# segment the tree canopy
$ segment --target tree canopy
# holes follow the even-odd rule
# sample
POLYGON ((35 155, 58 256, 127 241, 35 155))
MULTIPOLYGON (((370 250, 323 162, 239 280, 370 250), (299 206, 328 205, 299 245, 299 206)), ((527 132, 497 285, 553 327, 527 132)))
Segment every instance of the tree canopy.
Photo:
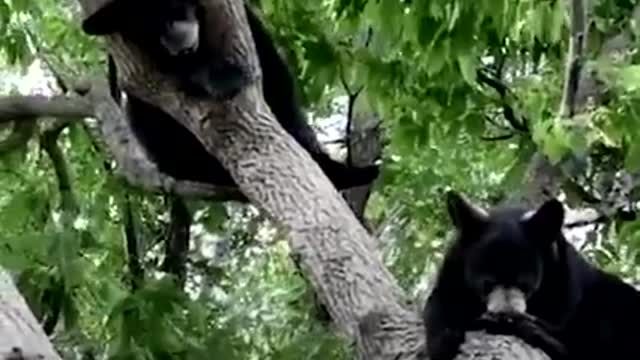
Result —
MULTIPOLYGON (((301 1, 264 0, 252 1, 299 82, 303 100, 319 136, 335 158, 364 162, 381 152, 382 175, 365 194, 344 194, 351 206, 358 196, 367 211, 358 215, 370 233, 384 263, 416 312, 422 307, 429 283, 452 232, 442 195, 453 187, 489 205, 531 189, 560 196, 572 211, 565 230, 594 262, 634 283, 639 275, 636 264, 640 251, 640 222, 636 218, 640 163, 639 70, 635 48, 639 8, 635 1, 601 0, 590 2, 586 10, 584 44, 578 48, 572 30, 577 0, 459 0, 301 1), (566 89, 573 69, 577 87, 566 89)), ((315 288, 298 265, 284 231, 255 204, 218 201, 198 196, 183 198, 132 185, 115 173, 117 165, 85 103, 64 100, 78 80, 106 76, 105 39, 85 35, 79 26, 84 15, 77 1, 0 0, 0 230, 0 266, 7 270, 61 356, 66 359, 201 359, 213 354, 222 359, 352 359, 358 344, 335 327, 315 288)))

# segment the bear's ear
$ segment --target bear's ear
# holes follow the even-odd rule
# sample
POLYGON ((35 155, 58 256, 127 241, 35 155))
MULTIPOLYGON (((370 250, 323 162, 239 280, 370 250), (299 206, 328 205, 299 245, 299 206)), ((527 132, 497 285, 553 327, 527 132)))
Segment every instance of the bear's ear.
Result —
POLYGON ((542 204, 538 209, 533 212, 528 213, 523 216, 524 223, 528 232, 540 240, 545 244, 553 243, 554 240, 557 239, 557 235, 561 233, 564 222, 564 208, 562 203, 555 199, 551 199, 542 204))
POLYGON ((454 225, 459 231, 468 230, 473 230, 478 229, 488 221, 489 215, 485 210, 473 204, 460 194, 454 191, 448 191, 446 195, 447 207, 449 215, 454 225))

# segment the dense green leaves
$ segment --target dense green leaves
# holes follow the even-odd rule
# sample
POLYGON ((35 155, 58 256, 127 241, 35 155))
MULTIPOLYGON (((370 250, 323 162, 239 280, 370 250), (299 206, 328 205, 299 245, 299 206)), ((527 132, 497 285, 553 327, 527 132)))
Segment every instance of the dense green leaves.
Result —
MULTIPOLYGON (((599 199, 596 209, 611 201, 613 179, 624 171, 640 170, 640 119, 637 54, 631 53, 611 58, 599 50, 619 46, 606 41, 627 28, 635 1, 596 0, 585 64, 597 74, 597 101, 573 119, 559 119, 568 44, 568 13, 564 0, 390 0, 324 1, 261 0, 261 14, 300 83, 305 105, 317 115, 330 115, 335 99, 362 87, 358 112, 378 114, 386 133, 383 172, 366 210, 384 247, 386 263, 409 294, 419 299, 451 233, 443 202, 444 189, 453 187, 489 204, 520 188, 531 156, 539 150, 568 172, 568 182, 599 199), (495 79, 493 86, 479 79, 478 69, 495 79)), ((69 125, 58 140, 72 180, 72 195, 62 195, 53 163, 36 138, 23 148, 0 156, 0 265, 19 274, 19 285, 36 315, 45 321, 57 315, 56 344, 67 359, 80 359, 85 353, 117 359, 200 359, 212 356, 223 359, 351 359, 350 346, 321 320, 312 290, 292 265, 284 237, 253 207, 190 200, 189 209, 195 214, 188 263, 189 277, 183 291, 163 269, 164 245, 170 221, 166 199, 130 189, 112 177, 111 165, 85 126, 69 125), (139 288, 132 288, 123 205, 125 197, 131 201, 144 281, 139 288)), ((87 37, 79 30, 80 15, 76 1, 40 0, 0 0, 0 49, 3 77, 0 87, 6 93, 20 91, 47 92, 52 86, 51 67, 67 81, 104 72, 104 57, 99 39, 87 37), (34 58, 47 77, 34 71, 34 58)), ((634 280, 640 251, 640 222, 610 221, 587 234, 583 250, 601 265, 634 280)), ((578 199, 577 208, 586 206, 579 192, 567 193, 568 198, 578 199)), ((626 201, 635 204, 638 195, 635 187, 626 201)), ((0 142, 12 129, 1 125, 0 142)))

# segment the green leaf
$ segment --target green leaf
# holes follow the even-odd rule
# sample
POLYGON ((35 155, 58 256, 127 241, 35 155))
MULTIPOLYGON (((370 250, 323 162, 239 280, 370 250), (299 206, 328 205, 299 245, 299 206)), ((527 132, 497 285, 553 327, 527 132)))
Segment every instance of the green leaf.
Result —
POLYGON ((426 70, 428 75, 432 76, 442 71, 448 60, 448 52, 446 48, 444 43, 440 42, 435 44, 431 49, 427 58, 428 66, 426 70))
POLYGON ((213 203, 207 207, 206 211, 202 215, 202 217, 198 219, 201 224, 208 230, 206 231, 214 232, 222 230, 225 222, 229 216, 226 207, 221 203, 213 203))
POLYGON ((566 154, 570 152, 571 148, 569 144, 569 135, 564 127, 554 122, 546 131, 544 126, 536 126, 534 129, 534 141, 541 144, 543 153, 548 156, 549 160, 552 164, 557 164, 566 154))
POLYGON ((477 73, 476 71, 477 67, 475 58, 472 54, 471 56, 458 56, 457 60, 459 68, 464 79, 471 86, 475 85, 477 77, 477 73))
POLYGON ((442 22, 432 17, 424 15, 416 19, 418 32, 417 33, 417 40, 419 44, 425 46, 429 45, 433 46, 437 46, 437 43, 433 43, 437 40, 443 26, 442 22))
POLYGON ((74 300, 72 296, 65 296, 63 303, 64 325, 65 329, 75 329, 78 324, 79 318, 80 318, 79 313, 74 300))
POLYGON ((554 6, 551 10, 551 18, 549 24, 549 34, 550 41, 555 43, 563 40, 563 32, 562 32, 565 20, 567 14, 566 9, 566 3, 561 0, 555 0, 554 6))
POLYGON ((632 92, 637 91, 640 87, 640 65, 629 65, 619 70, 618 78, 620 82, 620 86, 625 90, 623 91, 632 92))
POLYGON ((475 112, 469 112, 465 117, 464 122, 465 120, 466 127, 470 134, 474 136, 479 136, 483 134, 486 128, 485 119, 483 115, 475 112))
POLYGON ((630 142, 628 150, 626 154, 624 165, 627 170, 632 171, 636 171, 640 170, 640 143, 636 142, 630 142))

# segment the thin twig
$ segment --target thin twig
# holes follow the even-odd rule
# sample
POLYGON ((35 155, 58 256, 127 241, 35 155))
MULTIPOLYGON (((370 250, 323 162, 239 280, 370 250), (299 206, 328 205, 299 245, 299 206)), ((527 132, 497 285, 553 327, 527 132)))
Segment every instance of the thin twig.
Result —
POLYGON ((570 228, 583 227, 593 225, 595 225, 608 222, 611 218, 605 215, 599 215, 598 217, 591 219, 582 219, 567 223, 563 226, 566 228, 570 228))
POLYGON ((367 30, 367 37, 364 44, 365 48, 368 48, 371 42, 373 35, 373 29, 370 25, 367 30))
POLYGON ((493 136, 486 137, 488 136, 483 136, 482 135, 481 140, 486 141, 500 141, 510 139, 514 137, 515 135, 515 133, 508 133, 510 134, 506 134, 493 136))
POLYGON ((489 116, 485 115, 484 116, 485 120, 497 127, 497 128, 505 130, 509 130, 510 128, 500 123, 495 119, 489 116))
POLYGON ((352 92, 348 83, 344 75, 343 69, 341 65, 339 73, 340 79, 344 89, 348 96, 348 100, 347 121, 345 133, 345 140, 347 151, 347 157, 346 162, 348 166, 353 166, 352 143, 352 129, 354 114, 353 114, 355 102, 360 93, 365 86, 361 86, 354 92, 352 92))
POLYGON ((587 35, 587 8, 583 0, 571 0, 570 6, 571 22, 571 35, 565 75, 565 79, 562 100, 559 111, 559 115, 563 118, 573 118, 576 108, 576 101, 579 83, 579 78, 582 68, 584 60, 584 46, 587 35))
POLYGON ((482 83, 492 88, 500 95, 504 118, 511 126, 515 130, 526 133, 529 132, 527 119, 521 116, 519 120, 513 108, 506 100, 507 95, 512 93, 508 86, 498 79, 488 74, 486 70, 481 69, 477 71, 478 80, 482 83))
POLYGON ((136 227, 136 220, 133 215, 132 202, 130 194, 126 193, 123 196, 121 209, 123 218, 123 225, 125 233, 127 253, 127 261, 130 273, 130 280, 131 290, 135 291, 143 285, 145 275, 145 271, 141 259, 140 254, 138 233, 136 227))

